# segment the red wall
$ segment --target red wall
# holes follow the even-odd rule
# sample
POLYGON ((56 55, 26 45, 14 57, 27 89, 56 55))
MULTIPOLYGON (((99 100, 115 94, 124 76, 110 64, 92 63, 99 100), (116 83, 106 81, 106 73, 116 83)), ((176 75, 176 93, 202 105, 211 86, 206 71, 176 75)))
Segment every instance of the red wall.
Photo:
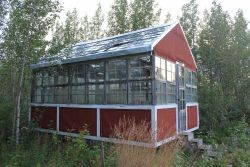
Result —
POLYGON ((157 112, 157 141, 160 141, 168 138, 172 136, 176 135, 177 128, 176 125, 176 108, 170 108, 168 109, 158 109, 157 112))
POLYGON ((179 24, 175 27, 162 39, 160 41, 154 48, 154 50, 155 54, 162 57, 163 58, 171 60, 174 62, 178 61, 182 62, 189 68, 194 71, 196 71, 196 67, 197 68, 194 61, 192 57, 192 55, 187 42, 186 42, 184 34, 179 24))
POLYGON ((198 127, 198 110, 197 106, 187 106, 187 114, 188 120, 187 118, 188 123, 188 127, 186 128, 191 129, 197 127, 198 127))
POLYGON ((121 137, 123 139, 127 139, 135 141, 144 141, 151 140, 150 127, 151 129, 151 110, 130 109, 101 109, 100 112, 100 124, 101 130, 100 128, 101 137, 120 137, 119 134, 115 134, 114 130, 115 126, 117 128, 119 132, 122 132, 121 137), (133 123, 138 126, 139 129, 134 130, 131 130, 132 128, 133 123), (146 126, 142 127, 142 123, 144 122, 146 126), (133 134, 135 135, 136 132, 138 136, 134 137, 133 138, 133 134), (123 122, 123 125, 121 125, 121 122, 123 122), (131 120, 135 120, 136 121, 131 121, 131 120))
POLYGON ((60 122, 59 129, 61 131, 73 132, 77 132, 86 130, 88 131, 90 135, 96 136, 97 120, 96 122, 97 116, 96 109, 80 108, 60 108, 60 113, 59 118, 60 122))
POLYGON ((56 107, 31 107, 31 116, 32 122, 38 125, 38 127, 46 129, 51 129, 56 130, 56 107))

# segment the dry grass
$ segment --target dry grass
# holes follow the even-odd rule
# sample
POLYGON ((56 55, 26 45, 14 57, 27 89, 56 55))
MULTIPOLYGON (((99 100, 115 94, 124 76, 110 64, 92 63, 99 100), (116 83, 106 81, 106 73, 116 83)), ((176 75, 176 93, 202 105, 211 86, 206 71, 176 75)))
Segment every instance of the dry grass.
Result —
MULTIPOLYGON (((182 145, 182 139, 177 139, 169 143, 161 146, 158 150, 154 148, 149 148, 138 146, 122 144, 116 145, 117 161, 117 166, 120 167, 172 167, 175 158, 176 152, 182 145)), ((150 125, 145 121, 139 122, 141 123, 136 123, 135 119, 128 119, 122 118, 124 119, 120 120, 118 125, 114 127, 114 137, 118 137, 121 139, 136 141, 141 141, 149 143, 152 142, 151 137, 150 129, 150 125)))

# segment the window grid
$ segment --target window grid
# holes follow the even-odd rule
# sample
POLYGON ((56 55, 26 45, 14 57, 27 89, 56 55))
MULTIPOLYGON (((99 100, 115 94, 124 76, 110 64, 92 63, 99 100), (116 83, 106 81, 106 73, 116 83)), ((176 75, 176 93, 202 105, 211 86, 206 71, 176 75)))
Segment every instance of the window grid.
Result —
POLYGON ((152 104, 152 93, 151 88, 152 78, 151 69, 152 71, 151 56, 143 55, 120 59, 108 59, 97 62, 83 63, 79 63, 72 65, 64 65, 59 68, 55 67, 50 69, 51 73, 45 70, 34 72, 34 77, 32 98, 32 102, 43 103, 61 103, 68 104, 66 103, 81 104, 152 104), (110 71, 116 72, 114 80, 110 80, 107 76, 110 71), (113 61, 116 66, 110 69, 104 67, 113 61), (120 71, 124 73, 124 75, 120 75, 120 71), (112 89, 108 87, 113 84, 112 89), (132 92, 140 92, 137 94, 132 92), (41 80, 37 80, 38 77, 41 80))

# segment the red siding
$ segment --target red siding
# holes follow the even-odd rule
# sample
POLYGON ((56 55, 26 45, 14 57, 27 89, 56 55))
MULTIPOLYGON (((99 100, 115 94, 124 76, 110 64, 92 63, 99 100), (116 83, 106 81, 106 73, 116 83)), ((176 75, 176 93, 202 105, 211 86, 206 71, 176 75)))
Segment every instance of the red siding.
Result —
POLYGON ((160 141, 168 138, 172 136, 176 135, 176 130, 177 132, 176 125, 176 108, 171 108, 167 109, 158 109, 157 112, 157 141, 160 141))
MULTIPOLYGON (((150 110, 132 109, 101 109, 100 116, 100 125, 101 127, 100 132, 102 137, 110 137, 115 136, 118 134, 114 134, 114 130, 115 126, 120 128, 119 122, 121 123, 122 120, 135 120, 134 123, 139 126, 142 125, 142 122, 146 122, 146 125, 148 128, 144 134, 140 134, 138 135, 144 135, 139 137, 140 139, 138 140, 148 140, 146 139, 149 135, 151 139, 150 133, 151 119, 151 112, 150 110)), ((123 127, 121 127, 122 130, 121 131, 130 129, 132 127, 131 126, 127 124, 123 127)), ((131 133, 135 133, 133 132, 131 131, 131 133)))
POLYGON ((188 129, 190 129, 194 128, 198 126, 198 111, 197 106, 188 106, 187 109, 188 120, 187 118, 188 122, 188 129))
POLYGON ((179 24, 171 30, 163 39, 161 39, 159 43, 155 46, 154 50, 155 54, 164 58, 167 59, 174 61, 174 62, 178 61, 182 62, 189 68, 194 71, 196 71, 196 67, 197 68, 194 61, 190 50, 188 44, 185 39, 185 36, 179 24))
POLYGON ((80 108, 60 108, 60 113, 59 118, 60 122, 59 129, 61 131, 73 132, 77 132, 86 130, 90 133, 88 134, 95 136, 96 134, 97 121, 96 120, 97 114, 96 109, 80 108))
POLYGON ((56 128, 56 107, 31 107, 31 116, 32 122, 33 122, 38 125, 38 127, 46 129, 51 129, 55 130, 56 128))

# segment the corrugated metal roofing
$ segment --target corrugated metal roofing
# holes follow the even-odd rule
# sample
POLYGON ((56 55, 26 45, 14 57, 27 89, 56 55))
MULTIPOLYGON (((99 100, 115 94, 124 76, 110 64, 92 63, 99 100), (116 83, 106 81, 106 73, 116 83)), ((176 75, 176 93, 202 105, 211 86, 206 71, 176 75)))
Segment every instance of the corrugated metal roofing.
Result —
POLYGON ((152 46, 157 40, 157 39, 161 38, 163 34, 169 31, 175 24, 165 24, 165 25, 154 27, 139 30, 106 38, 90 41, 76 43, 75 45, 69 46, 64 49, 58 54, 55 56, 45 58, 41 58, 38 64, 31 65, 31 68, 35 68, 44 67, 56 64, 61 64, 70 63, 89 60, 119 56, 131 54, 141 53, 148 52, 152 51, 152 46))

